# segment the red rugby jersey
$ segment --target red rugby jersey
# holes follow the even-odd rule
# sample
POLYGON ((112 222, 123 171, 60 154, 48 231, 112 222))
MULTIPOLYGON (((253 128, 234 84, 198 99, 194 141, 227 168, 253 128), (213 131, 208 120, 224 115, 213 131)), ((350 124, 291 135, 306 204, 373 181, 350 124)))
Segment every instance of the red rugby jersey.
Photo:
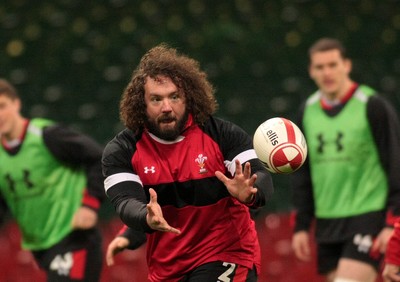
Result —
POLYGON ((190 117, 186 128, 181 137, 172 142, 162 140, 145 131, 135 135, 128 130, 122 132, 108 144, 103 156, 103 170, 106 177, 105 186, 107 193, 125 223, 132 228, 139 225, 138 217, 143 226, 143 216, 138 211, 143 209, 149 198, 148 189, 153 187, 157 193, 158 202, 162 208, 163 214, 168 223, 181 231, 180 235, 163 232, 150 232, 147 237, 147 258, 149 270, 149 280, 154 281, 178 281, 186 273, 204 263, 220 260, 238 264, 251 268, 256 267, 259 273, 260 265, 260 249, 254 222, 250 216, 249 207, 230 196, 224 184, 215 177, 215 171, 219 170, 230 176, 234 173, 235 164, 234 159, 238 158, 243 165, 248 160, 252 166, 252 173, 261 173, 267 175, 264 180, 266 189, 257 193, 255 205, 263 204, 270 195, 272 188, 271 177, 258 160, 252 147, 252 139, 247 133, 232 123, 211 117, 204 126, 197 126, 190 117), (128 198, 136 200, 135 204, 131 206, 124 201, 128 198), (133 210, 135 206, 137 213, 133 210))

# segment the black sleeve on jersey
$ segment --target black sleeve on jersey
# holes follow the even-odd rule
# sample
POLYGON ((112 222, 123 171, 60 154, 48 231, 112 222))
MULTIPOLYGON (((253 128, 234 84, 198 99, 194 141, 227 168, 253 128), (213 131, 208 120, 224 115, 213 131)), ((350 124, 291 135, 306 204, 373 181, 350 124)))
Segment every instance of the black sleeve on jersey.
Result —
POLYGON ((258 189, 254 202, 249 208, 256 208, 264 206, 269 199, 271 199, 274 192, 274 188, 272 178, 270 174, 266 170, 258 159, 250 160, 251 167, 257 176, 254 186, 258 189))
POLYGON ((128 227, 120 236, 127 238, 129 240, 129 244, 127 248, 127 249, 134 250, 138 248, 143 245, 146 241, 146 234, 141 230, 135 230, 131 228, 128 227))
MULTIPOLYGON (((148 202, 147 197, 142 187, 139 183, 131 181, 127 181, 116 184, 108 189, 106 193, 123 223, 129 227, 135 229, 140 228, 148 233, 155 232, 147 224, 146 218, 147 212, 146 206, 148 202)), ((135 149, 132 144, 136 143, 131 134, 127 131, 123 131, 108 143, 103 153, 102 161, 103 173, 105 178, 114 174, 121 173, 133 173, 133 168, 131 167, 130 160, 135 149)))
POLYGON ((52 154, 59 160, 67 165, 74 167, 84 167, 87 175, 87 189, 89 194, 97 198, 101 201, 105 200, 104 185, 104 179, 102 175, 101 166, 102 147, 90 137, 68 127, 58 124, 44 128, 43 135, 44 142, 52 154))
MULTIPOLYGON (((312 185, 309 162, 307 157, 305 162, 301 168, 295 172, 290 175, 291 186, 292 202, 294 209, 295 214, 294 231, 295 232, 302 230, 309 230, 311 224, 314 217, 314 201, 312 189, 312 185)), ((304 114, 305 104, 304 102, 300 108, 297 118, 295 120, 296 125, 303 131, 303 127, 302 120, 304 114)))
POLYGON ((400 216, 400 153, 400 126, 398 116, 394 108, 386 99, 381 96, 375 95, 368 100, 367 109, 367 116, 378 151, 381 162, 386 172, 388 179, 389 192, 388 197, 387 208, 392 211, 395 216, 400 216))
MULTIPOLYGON (((246 149, 253 149, 252 139, 247 132, 237 125, 231 122, 216 118, 211 117, 208 125, 206 131, 211 134, 213 139, 217 141, 220 146, 223 156, 228 160, 232 160, 246 149)), ((270 174, 257 158, 249 161, 251 166, 251 172, 257 174, 257 178, 255 185, 258 189, 254 203, 249 207, 254 208, 258 208, 264 206, 268 200, 270 200, 273 194, 274 190, 272 178, 270 174)))
POLYGON ((125 225, 136 230, 140 230, 141 229, 148 233, 151 233, 155 231, 148 226, 146 218, 147 212, 147 207, 146 209, 147 201, 143 189, 140 185, 135 183, 131 181, 127 181, 115 185, 107 191, 107 195, 109 198, 120 218, 125 225))

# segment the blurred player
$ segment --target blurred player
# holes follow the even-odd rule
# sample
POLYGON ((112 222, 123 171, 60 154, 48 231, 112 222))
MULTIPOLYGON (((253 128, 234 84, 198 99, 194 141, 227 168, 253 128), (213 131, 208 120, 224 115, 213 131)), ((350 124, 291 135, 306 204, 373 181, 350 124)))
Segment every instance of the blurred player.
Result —
POLYGON ((316 218, 316 235, 318 258, 318 273, 326 275, 327 281, 344 282, 371 282, 376 280, 382 255, 386 248, 388 240, 393 230, 393 224, 400 214, 400 128, 397 115, 392 106, 374 90, 367 86, 356 83, 350 77, 352 66, 351 60, 346 55, 345 50, 341 43, 335 39, 323 38, 312 45, 309 51, 309 73, 319 89, 307 99, 301 110, 301 118, 299 122, 306 137, 309 148, 309 158, 307 163, 293 175, 293 202, 296 210, 295 219, 295 226, 292 244, 296 256, 303 261, 309 260, 311 255, 309 231, 313 218, 316 218))
POLYGON ((263 206, 273 193, 272 178, 255 155, 251 137, 236 125, 212 116, 217 107, 213 88, 201 70, 197 61, 177 53, 175 49, 162 45, 154 48, 144 55, 124 92, 120 106, 121 117, 127 128, 116 136, 106 147, 103 156, 103 171, 106 177, 105 184, 106 192, 123 222, 130 228, 147 232, 147 258, 150 281, 256 281, 260 270, 260 249, 254 222, 251 218, 249 209, 263 206))
POLYGON ((45 270, 49 281, 99 281, 102 263, 101 240, 100 233, 96 226, 98 209, 105 196, 101 171, 101 163, 102 147, 90 138, 66 127, 44 119, 27 119, 21 115, 21 101, 14 87, 4 79, 0 79, 0 133, 1 137, 0 156, 0 197, 3 203, 0 214, 5 215, 4 208, 8 209, 16 220, 22 235, 22 248, 31 251, 40 267, 45 270))

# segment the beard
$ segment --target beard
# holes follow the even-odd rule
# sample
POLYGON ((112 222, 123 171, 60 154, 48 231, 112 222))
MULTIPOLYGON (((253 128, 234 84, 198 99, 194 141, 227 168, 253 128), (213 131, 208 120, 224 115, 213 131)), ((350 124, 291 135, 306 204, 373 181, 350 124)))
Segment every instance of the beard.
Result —
POLYGON ((145 124, 149 132, 150 132, 159 138, 168 141, 174 141, 180 135, 183 130, 188 119, 188 114, 187 110, 180 120, 176 119, 178 118, 171 116, 173 115, 167 114, 163 115, 155 119, 148 119, 145 124), (160 124, 164 122, 172 122, 175 121, 175 125, 173 127, 165 128, 166 129, 161 128, 160 124))

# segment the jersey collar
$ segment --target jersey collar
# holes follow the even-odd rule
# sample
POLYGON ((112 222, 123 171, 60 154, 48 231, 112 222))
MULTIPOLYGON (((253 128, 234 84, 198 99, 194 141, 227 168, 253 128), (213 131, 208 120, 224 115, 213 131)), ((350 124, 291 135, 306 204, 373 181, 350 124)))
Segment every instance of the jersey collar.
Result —
POLYGON ((11 151, 20 146, 26 135, 28 126, 30 121, 27 119, 24 120, 23 130, 20 136, 17 138, 13 140, 9 141, 6 141, 3 137, 1 140, 2 145, 7 151, 11 151))
POLYGON ((332 103, 333 102, 328 102, 327 100, 322 97, 321 98, 320 100, 321 106, 324 110, 330 110, 338 106, 342 106, 342 105, 346 104, 353 95, 358 87, 358 85, 357 83, 353 83, 353 84, 345 95, 339 100, 332 103))

